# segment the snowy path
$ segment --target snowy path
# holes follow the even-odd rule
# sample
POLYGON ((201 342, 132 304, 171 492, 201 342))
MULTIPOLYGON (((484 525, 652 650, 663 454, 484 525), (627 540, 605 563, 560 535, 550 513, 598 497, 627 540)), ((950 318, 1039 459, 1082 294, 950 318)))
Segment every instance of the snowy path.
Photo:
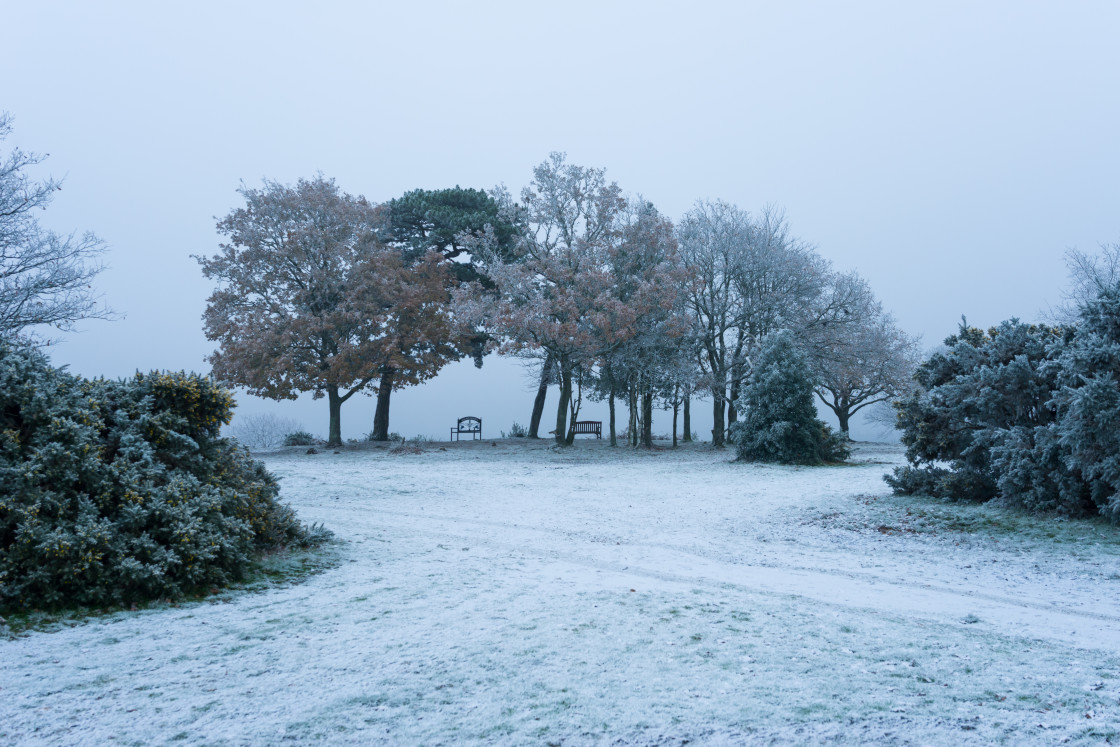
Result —
POLYGON ((0 642, 0 741, 21 744, 267 744, 323 740, 332 743, 706 743, 847 741, 915 744, 1099 742, 1120 737, 1120 542, 1111 530, 1067 528, 1055 538, 994 532, 912 531, 906 504, 886 496, 881 476, 900 456, 896 448, 863 446, 856 467, 808 469, 728 464, 728 456, 699 448, 639 454, 586 441, 564 452, 540 443, 490 441, 431 447, 422 455, 390 455, 384 449, 313 455, 295 451, 268 456, 269 467, 284 478, 283 493, 307 521, 323 521, 346 540, 343 565, 296 586, 209 603, 97 619, 73 628, 0 642))

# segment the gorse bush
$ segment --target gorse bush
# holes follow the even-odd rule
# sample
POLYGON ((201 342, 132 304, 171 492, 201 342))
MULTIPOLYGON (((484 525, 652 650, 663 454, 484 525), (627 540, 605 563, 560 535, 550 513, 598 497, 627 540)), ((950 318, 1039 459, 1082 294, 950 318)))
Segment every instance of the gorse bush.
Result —
POLYGON ((918 391, 895 405, 910 465, 886 477, 895 492, 980 501, 994 500, 1029 510, 1076 516, 1098 514, 1120 524, 1120 288, 1110 287, 1083 303, 1075 325, 1060 327, 1029 325, 1013 320, 985 332, 962 324, 958 334, 946 339, 946 348, 921 365, 916 376, 918 391))
POLYGON ((791 464, 823 464, 843 461, 850 453, 842 434, 835 433, 817 417, 813 397, 814 382, 809 365, 791 333, 785 331, 768 335, 763 342, 749 380, 741 395, 747 411, 743 419, 732 424, 729 432, 730 440, 736 445, 739 460, 791 464))
POLYGON ((231 417, 232 394, 198 374, 174 373, 139 374, 124 381, 86 380, 54 368, 39 351, 0 342, 0 607, 15 609, 114 605, 158 598, 177 598, 242 578, 255 553, 307 542, 308 534, 291 509, 277 501, 278 486, 273 477, 240 446, 218 434, 231 417))

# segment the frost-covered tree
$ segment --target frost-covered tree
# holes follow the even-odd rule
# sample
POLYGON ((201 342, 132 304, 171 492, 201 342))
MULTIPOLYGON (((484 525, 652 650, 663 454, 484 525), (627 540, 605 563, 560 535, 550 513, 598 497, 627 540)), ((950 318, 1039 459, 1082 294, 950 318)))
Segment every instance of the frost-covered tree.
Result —
POLYGON ((534 180, 521 193, 521 206, 515 209, 507 194, 499 193, 499 199, 507 204, 507 215, 520 209, 526 225, 517 247, 518 260, 512 262, 497 251, 493 234, 472 246, 472 253, 481 259, 481 270, 498 288, 497 298, 479 292, 478 283, 471 294, 459 294, 462 317, 479 323, 501 341, 500 349, 506 353, 544 355, 546 376, 554 365, 560 388, 554 436, 559 443, 567 443, 569 415, 577 416, 580 398, 572 396, 582 374, 589 373, 598 352, 592 320, 615 309, 603 307, 613 281, 608 269, 610 253, 620 237, 619 218, 627 203, 616 183, 607 183, 604 170, 567 164, 565 154, 555 153, 534 169, 534 180))
POLYGON ((247 204, 218 221, 218 231, 230 239, 213 258, 197 257, 206 276, 219 282, 203 315, 207 337, 220 346, 209 358, 215 376, 224 382, 246 387, 251 394, 276 399, 291 399, 306 391, 328 399, 330 417, 328 442, 333 445, 341 444, 341 405, 391 368, 396 374, 394 385, 415 384, 435 375, 443 365, 460 357, 448 308, 447 273, 438 252, 430 252, 407 264, 400 251, 383 243, 377 234, 384 221, 376 205, 340 191, 333 181, 318 177, 289 186, 266 180, 262 189, 239 189, 247 204))
MULTIPOLYGON (((43 161, 46 156, 14 148, 5 155, 0 152, 0 339, 29 335, 34 327, 47 326, 70 331, 78 320, 93 318, 110 318, 113 314, 99 303, 89 281, 103 268, 98 259, 104 250, 104 243, 92 233, 61 235, 41 227, 36 213, 47 208, 62 184, 55 179, 35 180, 28 173, 28 169, 43 161)), ((11 134, 12 120, 9 114, 0 112, 0 143, 11 134)))
POLYGON ((795 332, 810 356, 820 356, 832 339, 858 318, 854 310, 862 307, 867 285, 856 276, 836 274, 814 248, 793 236, 783 212, 769 207, 755 217, 728 203, 701 201, 681 221, 678 232, 685 264, 698 280, 689 290, 689 304, 694 320, 694 333, 702 346, 701 363, 713 402, 713 445, 722 446, 726 423, 734 422, 742 408, 738 402, 740 390, 750 373, 754 355, 765 336, 784 328, 795 332))
POLYGON ((542 406, 549 379, 554 375, 561 388, 554 433, 559 443, 571 444, 575 436, 569 424, 577 420, 585 391, 589 394, 603 375, 615 384, 606 388, 606 396, 612 399, 642 357, 640 340, 660 340, 679 333, 683 326, 672 318, 683 276, 672 225, 643 199, 628 200, 615 183, 607 183, 604 171, 567 164, 563 154, 554 153, 534 170, 534 180, 521 194, 521 205, 514 205, 507 192, 497 192, 508 214, 519 212, 524 231, 511 259, 492 250, 492 236, 471 246, 471 254, 483 258, 481 271, 495 283, 496 294, 487 293, 478 285, 459 296, 461 317, 476 321, 501 342, 501 351, 542 359, 541 384, 530 424, 530 437, 539 419, 536 408, 542 406))
POLYGON ((598 365, 610 384, 606 389, 611 417, 611 444, 616 444, 614 396, 625 394, 629 403, 631 445, 652 446, 652 413, 655 400, 683 381, 682 367, 692 370, 690 322, 685 303, 686 291, 692 280, 681 259, 673 224, 641 197, 631 200, 623 220, 621 241, 611 255, 609 269, 614 279, 610 293, 612 312, 593 320, 600 349, 598 365))
POLYGON ((1070 278, 1069 286, 1063 295, 1063 302, 1048 315, 1058 324, 1075 325, 1085 307, 1105 291, 1120 286, 1120 242, 1111 244, 1101 244, 1099 252, 1093 253, 1070 248, 1066 253, 1066 263, 1070 278))
POLYGON ((902 331, 876 301, 872 308, 859 309, 852 324, 836 328, 814 358, 814 367, 817 377, 816 393, 820 399, 837 417, 840 431, 847 437, 851 416, 865 408, 903 396, 912 387, 912 377, 920 361, 918 340, 902 331))
POLYGON ((713 445, 722 446, 724 442, 727 393, 734 363, 734 356, 742 315, 742 306, 735 283, 736 272, 742 248, 748 244, 751 228, 749 214, 732 205, 721 202, 699 202, 681 221, 678 227, 682 254, 686 265, 699 281, 689 291, 689 306, 694 318, 694 336, 700 341, 703 351, 699 358, 705 378, 704 384, 713 397, 713 445))
POLYGON ((747 384, 743 391, 743 399, 746 405, 744 417, 730 427, 730 439, 737 446, 738 459, 745 461, 759 461, 792 464, 817 464, 843 461, 850 454, 843 438, 817 419, 813 391, 815 382, 808 358, 791 331, 783 330, 766 336, 759 350, 747 384))

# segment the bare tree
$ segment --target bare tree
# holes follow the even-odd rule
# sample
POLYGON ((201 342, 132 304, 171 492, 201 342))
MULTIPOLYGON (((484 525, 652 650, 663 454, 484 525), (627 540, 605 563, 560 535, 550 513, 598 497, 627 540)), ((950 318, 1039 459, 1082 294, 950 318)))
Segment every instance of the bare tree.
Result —
POLYGON ((690 289, 689 304, 694 320, 694 333, 701 343, 700 361, 705 379, 702 386, 713 394, 713 445, 723 446, 727 426, 736 419, 739 394, 751 371, 753 355, 767 335, 784 329, 793 331, 810 356, 855 318, 852 311, 866 293, 866 285, 855 276, 837 275, 812 246, 792 236, 784 213, 768 206, 755 218, 736 207, 722 202, 700 202, 680 223, 680 241, 685 263, 699 281, 690 289))
POLYGON ((283 444, 286 436, 292 433, 302 430, 302 425, 293 419, 280 417, 274 414, 268 413, 243 416, 235 416, 233 421, 229 428, 229 434, 250 449, 259 450, 275 448, 283 444))
POLYGON ((859 310, 858 322, 844 329, 832 339, 828 354, 815 356, 816 392, 821 401, 837 416, 841 433, 848 435, 850 417, 866 407, 900 397, 912 386, 912 377, 921 357, 919 341, 898 328, 893 318, 879 309, 877 302, 873 308, 859 310))
POLYGON ((749 214, 733 205, 718 201, 714 202, 699 202, 682 220, 678 229, 681 252, 685 265, 698 281, 689 291, 688 305, 693 316, 695 337, 700 341, 702 352, 698 359, 704 374, 703 386, 713 395, 713 445, 722 446, 724 442, 727 393, 743 314, 743 305, 735 281, 741 248, 748 243, 751 229, 749 214))
POLYGON ((1084 304, 1094 299, 1106 288, 1115 287, 1120 283, 1120 242, 1111 244, 1101 244, 1099 253, 1093 254, 1074 249, 1068 249, 1065 256, 1070 278, 1070 288, 1064 293, 1062 303, 1046 315, 1055 323, 1064 324, 1075 323, 1084 304))
MULTIPOLYGON (((93 318, 112 318, 112 312, 99 303, 89 281, 104 268, 97 260, 104 250, 104 243, 92 233, 61 235, 41 227, 33 211, 46 209, 61 186, 61 181, 50 178, 39 182, 28 175, 27 169, 43 161, 47 156, 14 148, 5 156, 0 156, 0 338, 20 337, 49 343, 29 330, 37 326, 49 326, 62 331, 72 330, 77 320, 93 318)), ((0 112, 0 142, 11 133, 11 115, 0 112)))

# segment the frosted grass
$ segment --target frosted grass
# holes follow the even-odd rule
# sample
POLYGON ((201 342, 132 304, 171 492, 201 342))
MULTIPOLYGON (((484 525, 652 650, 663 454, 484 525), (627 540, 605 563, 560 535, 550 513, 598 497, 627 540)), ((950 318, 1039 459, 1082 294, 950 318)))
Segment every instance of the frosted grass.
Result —
POLYGON ((521 439, 424 446, 422 454, 396 454, 373 446, 311 456, 295 448, 264 455, 282 481, 282 494, 308 522, 323 522, 345 540, 343 564, 293 587, 230 595, 219 601, 94 619, 75 627, 0 642, 0 741, 19 744, 261 744, 323 742, 334 744, 718 744, 747 742, 935 744, 1062 742, 1093 744, 1120 737, 1120 551, 1115 530, 1092 522, 1047 522, 981 509, 890 498, 880 476, 902 458, 897 447, 859 445, 852 467, 800 468, 729 463, 730 454, 699 446, 644 454, 584 440, 567 451, 521 439))

